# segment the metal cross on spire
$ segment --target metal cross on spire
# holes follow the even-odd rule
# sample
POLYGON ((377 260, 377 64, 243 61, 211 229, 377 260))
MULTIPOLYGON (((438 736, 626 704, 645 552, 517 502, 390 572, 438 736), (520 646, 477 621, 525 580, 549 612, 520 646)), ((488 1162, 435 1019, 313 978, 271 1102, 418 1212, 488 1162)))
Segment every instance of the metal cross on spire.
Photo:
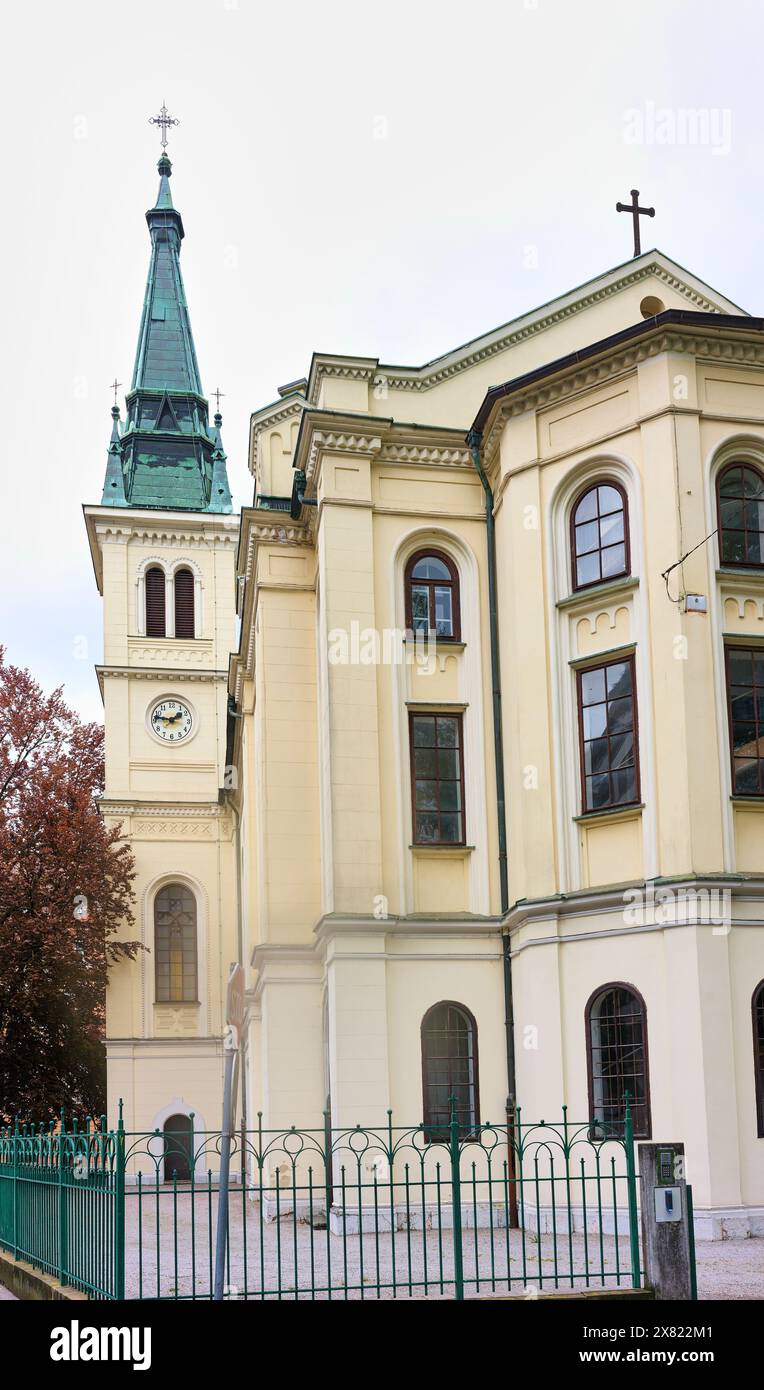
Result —
POLYGON ((159 115, 149 118, 149 123, 159 125, 161 132, 160 138, 163 152, 166 150, 168 142, 167 137, 167 131, 171 126, 175 126, 179 124, 179 120, 170 116, 163 99, 163 103, 159 115))
POLYGON ((122 383, 118 382, 115 375, 115 380, 110 385, 110 389, 114 390, 114 403, 115 407, 118 404, 117 395, 118 390, 122 383))
POLYGON ((216 402, 216 409, 217 413, 220 413, 220 401, 225 395, 218 387, 210 394, 215 398, 216 402))
POLYGON ((638 205, 639 191, 632 188, 631 192, 632 204, 624 204, 619 201, 616 205, 616 211, 631 213, 633 220, 634 248, 633 256, 637 258, 641 253, 639 216, 646 215, 652 218, 655 214, 655 208, 643 208, 638 205))

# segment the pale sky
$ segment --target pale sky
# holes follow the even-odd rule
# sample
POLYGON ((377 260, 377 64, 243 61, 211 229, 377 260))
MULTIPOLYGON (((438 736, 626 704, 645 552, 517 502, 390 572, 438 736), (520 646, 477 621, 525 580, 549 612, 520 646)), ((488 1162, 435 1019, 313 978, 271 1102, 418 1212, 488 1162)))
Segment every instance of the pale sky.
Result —
POLYGON ((613 209, 636 186, 658 215, 643 225, 643 248, 655 245, 750 312, 764 314, 761 57, 764 46, 764 0, 391 0, 375 6, 352 0, 293 0, 287 5, 224 0, 41 0, 5 9, 2 111, 4 210, 0 231, 3 290, 2 381, 5 405, 0 592, 0 638, 13 662, 28 666, 47 689, 63 682, 68 699, 88 718, 103 713, 93 666, 101 657, 101 615, 81 513, 82 503, 101 501, 114 374, 129 389, 149 252, 144 212, 156 199, 158 136, 147 120, 163 103, 181 120, 170 141, 173 197, 185 224, 182 264, 202 378, 207 395, 220 384, 231 488, 238 506, 253 499, 246 459, 248 415, 277 396, 277 386, 306 373, 314 349, 417 365, 522 313, 631 256, 631 223, 613 209))

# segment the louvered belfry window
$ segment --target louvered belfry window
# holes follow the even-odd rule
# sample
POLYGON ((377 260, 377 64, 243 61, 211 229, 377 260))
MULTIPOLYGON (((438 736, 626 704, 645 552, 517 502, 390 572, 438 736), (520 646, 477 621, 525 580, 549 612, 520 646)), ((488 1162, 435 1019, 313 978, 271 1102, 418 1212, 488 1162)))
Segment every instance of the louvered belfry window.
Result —
POLYGON ((195 638, 194 593, 194 580, 192 572, 188 569, 184 568, 176 571, 174 578, 174 593, 175 637, 191 639, 195 638))
POLYGON ((153 566, 147 571, 145 581, 146 623, 146 636, 166 637, 165 574, 158 566, 153 566))

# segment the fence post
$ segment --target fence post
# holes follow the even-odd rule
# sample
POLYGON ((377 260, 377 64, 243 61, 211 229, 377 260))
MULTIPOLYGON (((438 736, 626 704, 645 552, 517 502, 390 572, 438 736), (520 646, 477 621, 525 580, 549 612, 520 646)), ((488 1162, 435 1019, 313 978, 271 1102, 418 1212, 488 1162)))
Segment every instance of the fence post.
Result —
POLYGON ((626 1160, 630 1247, 631 1257, 632 1284, 635 1289, 641 1287, 639 1229, 637 1205, 636 1171, 635 1167, 633 1125, 631 1113, 629 1092, 625 1091, 625 1100, 624 1140, 626 1160))
POLYGON ((506 1104, 507 1139, 508 1145, 508 1220, 510 1229, 519 1229, 519 1224, 517 1193, 516 1135, 516 1111, 514 1102, 508 1096, 506 1104))
POLYGON ((114 1281, 114 1298, 123 1301, 125 1294, 125 1169, 126 1165, 125 1150, 125 1134, 123 1116, 123 1102, 120 1098, 118 1121, 116 1136, 115 1173, 116 1188, 115 1195, 115 1237, 114 1246, 115 1258, 114 1281))
POLYGON ((13 1244, 14 1258, 18 1259, 19 1252, 18 1246, 18 1145, 19 1129, 17 1117, 12 1138, 12 1151, 13 1155, 12 1172, 13 1223, 13 1244))
POLYGON ((456 1097, 450 1096, 450 1143, 452 1190, 452 1216, 453 1232, 455 1300, 464 1300, 462 1228, 460 1162, 459 1133, 459 1125, 456 1115, 456 1097))
POLYGON ((330 1096, 327 1094, 324 1115, 324 1137, 325 1183, 326 1221, 328 1230, 333 1197, 333 1165, 331 1105, 330 1096))
POLYGON ((60 1117, 58 1140, 58 1274, 59 1282, 63 1285, 67 1284, 66 1271, 66 1259, 67 1235, 66 1187, 64 1181, 65 1159, 65 1112, 62 1106, 60 1117))

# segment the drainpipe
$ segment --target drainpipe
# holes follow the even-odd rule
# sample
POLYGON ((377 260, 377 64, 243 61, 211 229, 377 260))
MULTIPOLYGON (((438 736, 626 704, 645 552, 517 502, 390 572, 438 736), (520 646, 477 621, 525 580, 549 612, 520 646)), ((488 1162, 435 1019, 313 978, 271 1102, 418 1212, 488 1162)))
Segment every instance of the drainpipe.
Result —
MULTIPOLYGON (((501 912, 503 916, 508 912, 509 901, 506 830, 506 800, 505 789, 497 597, 494 498, 481 458, 482 432, 473 428, 466 437, 471 456, 484 491, 488 570, 490 652, 492 687, 495 774, 496 782, 501 912)), ((503 969, 505 1014, 507 1077, 507 1122, 510 1192, 510 1226, 517 1227, 518 1221, 515 1173, 515 1128, 516 1082, 512 980, 509 934, 503 937, 503 969)))

